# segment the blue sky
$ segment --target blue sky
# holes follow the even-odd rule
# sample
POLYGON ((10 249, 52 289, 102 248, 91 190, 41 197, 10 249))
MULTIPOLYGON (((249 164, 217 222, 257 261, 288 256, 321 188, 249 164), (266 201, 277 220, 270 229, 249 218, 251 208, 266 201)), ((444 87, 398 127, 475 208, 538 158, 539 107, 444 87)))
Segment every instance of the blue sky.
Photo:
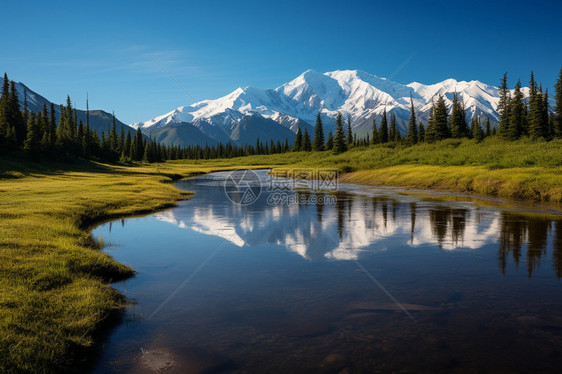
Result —
POLYGON ((562 2, 472 1, 250 1, 139 1, 135 4, 112 1, 37 2, 33 1, 11 1, 2 3, 2 27, 0 33, 0 70, 53 101, 63 103, 68 93, 80 108, 85 108, 86 91, 90 98, 90 107, 113 111, 126 123, 146 120, 197 100, 210 99, 225 95, 240 86, 275 87, 294 78, 309 68, 322 72, 340 69, 359 69, 403 83, 414 81, 430 84, 452 77, 461 80, 477 80, 496 85, 503 71, 508 71, 511 85, 520 77, 525 84, 532 68, 541 83, 551 90, 562 64, 562 2), (162 69, 158 62, 192 95, 187 95, 162 69))

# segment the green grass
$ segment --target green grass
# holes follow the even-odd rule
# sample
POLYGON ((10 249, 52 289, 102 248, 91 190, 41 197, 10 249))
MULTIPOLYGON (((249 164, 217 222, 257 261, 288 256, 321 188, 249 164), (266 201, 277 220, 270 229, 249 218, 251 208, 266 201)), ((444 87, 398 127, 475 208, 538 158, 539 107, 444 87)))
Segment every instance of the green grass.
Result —
MULTIPOLYGON (((411 147, 388 145, 355 148, 336 156, 332 152, 294 153, 276 156, 277 169, 309 168, 337 168, 344 173, 340 180, 347 182, 377 185, 404 186, 417 188, 436 189, 513 199, 519 199, 562 204, 562 141, 536 142, 525 140, 510 142, 494 137, 477 144, 474 140, 447 140, 432 144, 422 144, 411 147)), ((267 159, 260 159, 260 163, 268 164, 267 159)))
POLYGON ((96 331, 113 315, 125 307, 126 301, 110 286, 110 282, 131 276, 135 272, 98 250, 102 246, 89 235, 90 226, 103 220, 148 213, 170 206, 190 195, 174 188, 170 181, 198 173, 237 168, 274 167, 288 169, 306 167, 337 168, 344 172, 341 180, 359 183, 430 188, 540 201, 562 203, 562 141, 544 142, 506 142, 496 138, 482 142, 450 140, 411 147, 384 145, 353 149, 340 155, 334 155, 330 152, 294 153, 223 160, 179 161, 147 166, 124 167, 82 162, 71 164, 38 164, 14 159, 0 158, 0 372, 56 372, 75 369, 93 346, 96 331))
MULTIPOLYGON (((178 190, 170 183, 173 179, 214 170, 209 163, 143 166, 139 167, 115 167, 90 163, 36 165, 32 163, 0 159, 0 245, 0 372, 58 372, 75 368, 91 349, 95 332, 107 319, 125 306, 125 300, 110 286, 110 282, 132 276, 133 270, 115 261, 108 255, 98 250, 102 246, 91 237, 89 230, 92 224, 108 219, 151 212, 174 204, 180 199, 186 198, 190 195, 178 190)), ((220 168, 228 168, 229 164, 225 160, 220 168)))

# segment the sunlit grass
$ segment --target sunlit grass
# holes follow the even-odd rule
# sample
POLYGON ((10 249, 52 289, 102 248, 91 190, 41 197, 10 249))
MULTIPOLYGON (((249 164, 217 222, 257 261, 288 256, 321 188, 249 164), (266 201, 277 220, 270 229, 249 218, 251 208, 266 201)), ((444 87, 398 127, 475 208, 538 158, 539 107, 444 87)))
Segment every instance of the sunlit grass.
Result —
POLYGON ((290 169, 299 167, 336 168, 345 173, 341 176, 341 181, 377 185, 400 186, 445 190, 506 198, 558 203, 562 203, 562 141, 536 142, 525 140, 510 142, 497 138, 491 138, 480 143, 470 140, 456 140, 452 139, 432 144, 422 144, 412 147, 384 145, 356 148, 336 156, 330 152, 292 153, 276 157, 277 169, 290 169))
POLYGON ((124 307, 124 300, 110 286, 111 281, 125 278, 133 275, 133 270, 115 261, 108 255, 98 250, 100 246, 89 234, 89 225, 102 220, 140 213, 148 213, 173 204, 189 195, 174 188, 171 183, 172 179, 214 170, 209 165, 161 165, 134 167, 113 167, 91 164, 59 165, 53 164, 43 165, 23 164, 13 161, 0 159, 4 178, 0 178, 0 372, 16 372, 59 371, 77 365, 81 352, 93 344, 92 334, 111 313, 124 307))
POLYGON ((497 138, 478 143, 467 140, 452 140, 410 147, 383 145, 353 149, 337 156, 331 152, 293 153, 222 160, 175 161, 162 164, 127 167, 88 163, 64 164, 38 164, 12 159, 0 159, 0 372, 16 372, 59 371, 73 367, 80 361, 81 354, 93 344, 93 333, 111 313, 124 308, 125 300, 109 286, 111 281, 132 276, 133 270, 116 262, 98 249, 102 246, 91 237, 88 230, 93 223, 129 215, 148 213, 174 204, 189 194, 175 189, 170 181, 194 174, 226 169, 272 167, 289 169, 302 167, 337 168, 345 173, 341 179, 349 182, 447 190, 538 201, 562 202, 562 141, 542 142, 506 142, 497 138))

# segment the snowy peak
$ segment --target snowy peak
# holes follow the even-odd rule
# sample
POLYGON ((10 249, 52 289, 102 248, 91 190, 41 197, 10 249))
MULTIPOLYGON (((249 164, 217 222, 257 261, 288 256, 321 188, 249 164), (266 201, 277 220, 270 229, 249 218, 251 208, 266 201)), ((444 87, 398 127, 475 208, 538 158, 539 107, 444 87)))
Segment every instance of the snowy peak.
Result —
MULTIPOLYGON (((458 81, 452 78, 430 85, 415 82, 403 84, 359 70, 339 70, 323 73, 312 70, 307 70, 294 79, 273 89, 261 89, 254 87, 240 87, 229 94, 215 100, 207 100, 178 108, 164 115, 132 126, 141 128, 149 134, 156 129, 180 123, 191 123, 207 136, 217 141, 226 141, 245 137, 233 134, 234 129, 240 129, 239 122, 248 117, 252 118, 253 124, 245 124, 244 128, 256 130, 255 124, 270 126, 272 122, 276 123, 295 133, 299 127, 311 129, 320 111, 327 132, 334 127, 338 113, 351 120, 354 131, 360 136, 366 135, 372 127, 373 119, 379 123, 383 112, 396 116, 398 128, 402 133, 406 133, 410 110, 410 97, 412 97, 418 120, 427 121, 432 102, 440 95, 444 97, 446 104, 450 106, 455 93, 463 100, 469 121, 472 116, 487 117, 494 123, 500 119, 496 110, 498 102, 498 88, 478 81, 458 81)), ((282 133, 282 131, 270 129, 270 132, 282 133)), ((529 91, 523 88, 524 93, 529 91)))

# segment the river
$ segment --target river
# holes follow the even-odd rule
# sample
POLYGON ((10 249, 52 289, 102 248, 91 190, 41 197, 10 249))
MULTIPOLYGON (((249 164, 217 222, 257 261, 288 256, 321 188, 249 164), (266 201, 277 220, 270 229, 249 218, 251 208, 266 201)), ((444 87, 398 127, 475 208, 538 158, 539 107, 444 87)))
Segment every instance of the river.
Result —
POLYGON ((139 373, 159 371, 175 373, 424 372, 542 372, 558 370, 562 363, 562 220, 493 201, 484 204, 465 198, 404 194, 401 190, 342 184, 331 190, 314 190, 304 185, 274 186, 265 171, 257 171, 258 185, 250 183, 251 201, 238 200, 225 186, 232 174, 223 171, 176 182, 179 188, 196 192, 193 197, 174 208, 144 217, 127 219, 101 225, 93 231, 94 237, 103 237, 107 254, 138 271, 135 277, 113 285, 132 302, 120 322, 107 333, 92 373, 139 373))

